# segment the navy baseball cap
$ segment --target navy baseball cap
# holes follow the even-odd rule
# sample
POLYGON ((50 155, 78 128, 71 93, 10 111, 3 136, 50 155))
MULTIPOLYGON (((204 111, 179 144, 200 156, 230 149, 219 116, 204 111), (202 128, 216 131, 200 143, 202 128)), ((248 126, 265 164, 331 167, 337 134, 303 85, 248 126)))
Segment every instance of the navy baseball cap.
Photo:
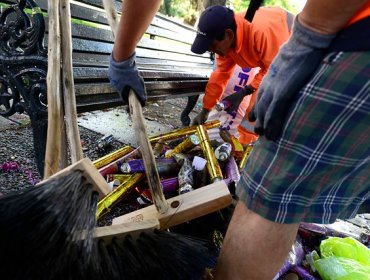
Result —
POLYGON ((196 37, 191 47, 191 51, 197 54, 202 54, 209 50, 214 40, 224 34, 225 30, 232 27, 234 20, 234 12, 230 9, 224 6, 219 5, 215 5, 207 8, 202 14, 199 20, 198 28, 196 37))

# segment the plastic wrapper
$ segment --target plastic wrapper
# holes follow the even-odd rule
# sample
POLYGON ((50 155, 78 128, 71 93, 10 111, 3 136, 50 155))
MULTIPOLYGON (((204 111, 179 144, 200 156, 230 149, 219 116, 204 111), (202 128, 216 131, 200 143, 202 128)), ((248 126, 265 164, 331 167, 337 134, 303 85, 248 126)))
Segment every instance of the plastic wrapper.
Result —
POLYGON ((193 175, 194 170, 191 164, 191 161, 183 154, 173 154, 173 156, 177 162, 181 165, 181 167, 178 174, 179 188, 179 194, 180 194, 192 191, 193 189, 194 182, 193 175))
POLYGON ((217 181, 222 180, 223 176, 220 166, 215 156, 214 150, 210 144, 210 143, 208 135, 206 128, 202 125, 198 125, 200 126, 197 126, 197 133, 200 140, 200 145, 203 152, 204 156, 207 161, 206 165, 212 182, 216 182, 217 181))
POLYGON ((278 273, 273 279, 274 280, 278 279, 294 266, 300 264, 302 261, 304 257, 304 252, 303 247, 301 241, 299 237, 298 237, 293 245, 291 250, 281 269, 280 269, 278 273))
POLYGON ((220 137, 226 142, 231 144, 232 148, 233 156, 238 160, 242 160, 244 152, 244 150, 243 146, 239 141, 234 135, 231 135, 229 131, 224 129, 220 129, 220 137))
MULTIPOLYGON (((350 222, 342 220, 339 220, 334 223, 328 224, 302 223, 300 225, 300 230, 310 231, 310 232, 318 234, 323 236, 344 237, 351 237, 359 241, 364 244, 369 244, 370 236, 370 231, 365 229, 365 225, 357 226, 350 222)), ((360 217, 357 219, 361 221, 360 217)))
POLYGON ((358 241, 350 237, 343 238, 331 237, 322 241, 320 246, 321 258, 314 260, 314 265, 323 280, 370 280, 370 249, 358 241))
POLYGON ((104 177, 105 177, 109 174, 114 174, 120 172, 121 165, 125 162, 130 159, 138 158, 140 156, 140 152, 139 148, 136 148, 136 149, 130 152, 129 152, 120 158, 99 169, 100 174, 104 177))
MULTIPOLYGON (((150 144, 151 143, 155 143, 160 139, 164 140, 162 141, 167 141, 182 138, 180 137, 188 136, 195 133, 197 130, 197 126, 189 126, 191 127, 187 127, 171 131, 167 133, 153 136, 149 137, 150 144)), ((220 126, 220 121, 218 120, 213 120, 215 121, 210 121, 203 124, 203 125, 206 129, 215 128, 220 126)))
POLYGON ((140 182, 144 177, 144 174, 142 174, 138 173, 131 176, 130 178, 120 185, 101 200, 98 202, 97 211, 96 216, 97 214, 97 219, 99 219, 109 213, 112 208, 113 207, 119 202, 129 195, 130 192, 134 189, 136 184, 140 182))
POLYGON ((289 270, 295 272, 299 277, 299 279, 304 280, 318 280, 318 278, 313 275, 310 274, 309 271, 304 268, 300 266, 296 265, 297 266, 294 266, 289 270))
POLYGON ((252 152, 254 145, 254 143, 250 143, 252 144, 248 144, 246 147, 241 160, 240 159, 239 168, 240 170, 244 169, 246 163, 248 158, 249 158, 251 152, 252 152))
MULTIPOLYGON (((166 174, 176 172, 179 170, 180 166, 176 161, 175 159, 171 158, 159 158, 157 159, 156 160, 156 166, 159 174, 166 174)), ((134 159, 127 162, 123 163, 122 163, 120 168, 122 173, 126 174, 129 173, 143 173, 145 172, 145 168, 143 159, 134 159)))
POLYGON ((200 143, 199 139, 197 135, 193 134, 188 137, 183 141, 180 143, 165 155, 166 158, 170 158, 173 154, 180 153, 184 153, 188 151, 196 146, 200 143))

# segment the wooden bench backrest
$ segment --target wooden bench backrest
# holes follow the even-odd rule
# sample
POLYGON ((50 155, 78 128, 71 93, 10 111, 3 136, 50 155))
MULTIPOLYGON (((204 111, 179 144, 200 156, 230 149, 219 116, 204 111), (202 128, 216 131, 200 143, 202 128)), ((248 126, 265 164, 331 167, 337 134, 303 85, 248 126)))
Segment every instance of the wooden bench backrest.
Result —
MULTIPOLYGON (((196 55, 189 50, 196 34, 195 29, 158 13, 147 30, 137 47, 137 65, 141 74, 144 78, 149 100, 197 95, 203 92, 212 69, 212 63, 208 54, 196 55)), ((113 38, 101 0, 80 0, 71 2, 71 15, 74 75, 77 105, 80 112, 112 107, 122 104, 117 93, 110 85, 107 76, 109 58, 113 45, 113 38)), ((49 0, 36 0, 44 15, 46 27, 46 36, 48 31, 47 4, 49 0)), ((121 12, 121 1, 112 0, 115 4, 117 11, 121 12)), ((15 3, 15 0, 1 0, 2 3, 15 3)), ((44 40, 47 46, 47 35, 44 40)))

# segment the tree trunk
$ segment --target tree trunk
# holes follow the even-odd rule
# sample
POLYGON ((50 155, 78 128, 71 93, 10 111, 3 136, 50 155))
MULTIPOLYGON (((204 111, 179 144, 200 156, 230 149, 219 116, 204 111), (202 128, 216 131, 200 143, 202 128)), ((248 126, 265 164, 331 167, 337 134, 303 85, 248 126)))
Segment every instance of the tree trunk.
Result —
POLYGON ((210 6, 217 5, 221 5, 225 6, 227 1, 225 0, 197 0, 197 7, 198 15, 199 15, 194 25, 196 27, 197 27, 199 19, 200 16, 205 9, 210 6))

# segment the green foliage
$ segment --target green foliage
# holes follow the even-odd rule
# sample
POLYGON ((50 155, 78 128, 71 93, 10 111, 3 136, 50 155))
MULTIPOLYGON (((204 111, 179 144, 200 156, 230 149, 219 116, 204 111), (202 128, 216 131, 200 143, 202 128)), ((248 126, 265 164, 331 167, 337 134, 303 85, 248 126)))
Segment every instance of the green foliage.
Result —
POLYGON ((197 10, 197 0, 184 1, 182 0, 164 0, 161 6, 159 11, 164 14, 173 17, 182 18, 185 22, 193 25, 198 15, 197 10))
MULTIPOLYGON (((283 8, 295 14, 299 12, 296 4, 294 3, 298 1, 290 0, 265 0, 263 4, 265 6, 278 6, 283 8)), ((245 11, 248 7, 250 0, 230 0, 230 6, 237 12, 245 11)))
MULTIPOLYGON (((159 11, 164 14, 169 16, 178 18, 183 19, 183 21, 189 24, 193 25, 199 15, 198 8, 198 0, 163 0, 162 4, 159 11)), ((279 6, 295 14, 299 13, 300 5, 306 1, 304 0, 264 0, 264 6, 279 6)), ((235 12, 239 12, 247 10, 250 0, 228 0, 226 5, 231 7, 235 12)), ((206 2, 206 0, 201 1, 206 2)))

